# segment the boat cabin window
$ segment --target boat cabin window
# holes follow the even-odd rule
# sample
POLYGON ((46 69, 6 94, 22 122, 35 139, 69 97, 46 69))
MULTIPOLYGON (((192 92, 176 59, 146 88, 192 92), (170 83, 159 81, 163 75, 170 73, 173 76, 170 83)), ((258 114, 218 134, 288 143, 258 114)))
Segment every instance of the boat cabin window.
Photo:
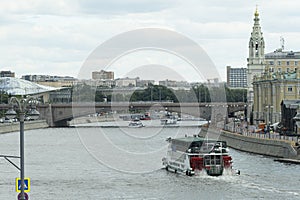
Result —
POLYGON ((226 148, 226 142, 222 141, 211 140, 207 140, 196 138, 186 138, 182 139, 172 139, 171 142, 171 149, 174 151, 179 151, 193 153, 199 153, 201 152, 206 153, 211 152, 213 151, 215 147, 220 148, 226 148))
POLYGON ((179 151, 186 152, 188 148, 187 146, 181 145, 176 143, 172 143, 171 146, 172 151, 179 151))
POLYGON ((199 153, 201 149, 202 143, 203 142, 197 141, 193 142, 192 142, 190 146, 189 145, 189 149, 191 150, 191 153, 199 153))
POLYGON ((222 148, 227 148, 227 144, 226 141, 217 141, 220 146, 221 144, 222 148))
POLYGON ((221 155, 206 155, 205 158, 205 164, 206 166, 211 165, 221 165, 221 160, 222 162, 221 157, 221 155))
POLYGON ((201 147, 201 151, 204 152, 209 152, 213 150, 215 143, 203 143, 203 145, 201 147))

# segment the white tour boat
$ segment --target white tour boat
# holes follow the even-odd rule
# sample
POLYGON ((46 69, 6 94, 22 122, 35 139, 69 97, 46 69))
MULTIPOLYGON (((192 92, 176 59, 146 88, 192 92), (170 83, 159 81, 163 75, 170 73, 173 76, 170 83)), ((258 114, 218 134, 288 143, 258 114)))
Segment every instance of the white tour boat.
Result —
POLYGON ((201 137, 186 137, 173 139, 169 138, 166 140, 170 143, 168 148, 167 155, 163 160, 163 164, 167 170, 171 170, 175 172, 181 172, 186 174, 190 176, 196 174, 195 172, 199 172, 203 171, 212 176, 218 176, 222 175, 225 170, 235 173, 239 174, 241 172, 232 170, 232 157, 229 155, 226 143, 225 141, 220 141, 208 139, 201 137))

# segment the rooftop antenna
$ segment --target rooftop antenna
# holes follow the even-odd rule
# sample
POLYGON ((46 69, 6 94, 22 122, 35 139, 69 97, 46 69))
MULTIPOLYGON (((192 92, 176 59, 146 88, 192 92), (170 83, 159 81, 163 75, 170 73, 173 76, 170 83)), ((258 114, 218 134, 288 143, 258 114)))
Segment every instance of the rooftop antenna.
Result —
POLYGON ((281 49, 284 50, 284 43, 285 41, 283 37, 284 36, 280 36, 280 41, 281 49))

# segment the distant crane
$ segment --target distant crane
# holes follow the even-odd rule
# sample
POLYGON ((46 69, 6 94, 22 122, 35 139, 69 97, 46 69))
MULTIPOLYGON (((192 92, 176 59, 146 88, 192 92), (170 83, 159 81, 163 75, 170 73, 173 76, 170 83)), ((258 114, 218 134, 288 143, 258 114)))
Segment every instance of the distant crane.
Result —
POLYGON ((283 37, 284 36, 280 36, 280 41, 281 49, 284 50, 284 45, 285 41, 283 37))

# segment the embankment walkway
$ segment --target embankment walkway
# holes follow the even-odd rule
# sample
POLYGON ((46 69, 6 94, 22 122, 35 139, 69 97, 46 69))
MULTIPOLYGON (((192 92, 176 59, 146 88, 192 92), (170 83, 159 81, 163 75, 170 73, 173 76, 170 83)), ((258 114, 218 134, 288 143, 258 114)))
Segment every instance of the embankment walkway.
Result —
POLYGON ((226 141, 229 147, 242 151, 258 154, 270 156, 280 158, 300 160, 300 150, 294 141, 274 139, 270 138, 254 137, 251 135, 245 135, 228 131, 222 130, 223 129, 205 128, 203 127, 201 130, 200 135, 204 137, 211 137, 226 141))
MULTIPOLYGON (((24 130, 30 130, 35 129, 48 128, 49 126, 46 122, 46 120, 37 120, 33 121, 26 121, 24 124, 24 130)), ((1 123, 0 126, 0 134, 12 132, 15 132, 20 131, 20 123, 18 122, 13 122, 11 123, 1 123)))

